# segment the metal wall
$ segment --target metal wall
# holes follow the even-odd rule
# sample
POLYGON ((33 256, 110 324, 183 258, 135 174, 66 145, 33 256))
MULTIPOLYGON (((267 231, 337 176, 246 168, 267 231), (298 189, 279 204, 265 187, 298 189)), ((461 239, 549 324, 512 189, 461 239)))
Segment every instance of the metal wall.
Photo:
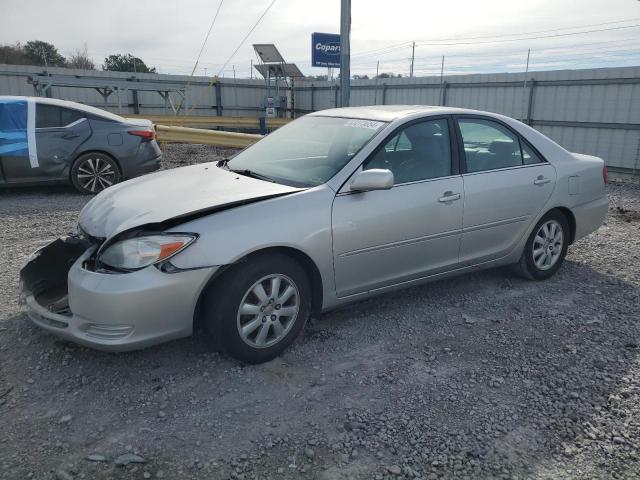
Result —
MULTIPOLYGON (((626 172, 640 174, 640 67, 531 72, 524 87, 524 74, 485 74, 446 76, 442 80, 438 77, 401 78, 370 80, 356 80, 352 82, 351 105, 393 104, 422 104, 454 106, 495 112, 523 120, 571 151, 603 157, 611 168, 626 172)), ((337 106, 339 101, 335 83, 329 82, 313 82, 296 89, 296 107, 308 111, 337 106)))
MULTIPOLYGON (((626 172, 640 173, 640 67, 531 72, 524 87, 524 74, 484 74, 445 76, 442 80, 438 77, 402 78, 352 81, 351 105, 392 104, 440 104, 491 111, 522 119, 570 150, 599 156, 605 159, 609 166, 626 172)), ((260 80, 220 79, 219 83, 210 88, 208 78, 151 74, 136 74, 135 81, 157 84, 160 91, 168 83, 186 86, 185 109, 192 109, 192 115, 258 116, 261 102, 266 93, 264 82, 260 80)), ((156 114, 171 113, 160 94, 154 91, 139 91, 136 95, 131 73, 73 70, 49 67, 47 73, 71 79, 79 77, 109 82, 130 80, 131 88, 120 93, 120 103, 115 93, 108 97, 106 106, 109 110, 125 114, 156 114)), ((307 82, 295 83, 294 101, 296 115, 338 106, 340 97, 337 82, 307 82)), ((0 65, 0 95, 34 95, 35 89, 28 79, 43 73, 43 67, 0 65)), ((52 86, 48 95, 98 106, 105 107, 104 98, 95 89, 52 86)), ((174 104, 180 99, 174 94, 174 104)))
MULTIPOLYGON (((93 71, 69 69, 0 64, 0 95, 36 95, 36 90, 30 80, 47 81, 47 75, 68 84, 92 79, 107 86, 126 83, 128 90, 120 91, 120 98, 115 91, 105 99, 95 88, 67 87, 54 85, 46 92, 46 96, 79 102, 109 110, 124 115, 137 113, 153 115, 172 114, 171 106, 157 91, 136 91, 136 82, 157 85, 158 91, 163 91, 166 84, 180 84, 186 91, 186 97, 183 103, 183 110, 196 115, 258 116, 259 107, 265 94, 265 86, 263 80, 236 79, 220 78, 216 85, 210 85, 210 78, 171 75, 136 73, 93 71)), ((179 105, 180 96, 175 92, 170 95, 174 105, 179 105)))

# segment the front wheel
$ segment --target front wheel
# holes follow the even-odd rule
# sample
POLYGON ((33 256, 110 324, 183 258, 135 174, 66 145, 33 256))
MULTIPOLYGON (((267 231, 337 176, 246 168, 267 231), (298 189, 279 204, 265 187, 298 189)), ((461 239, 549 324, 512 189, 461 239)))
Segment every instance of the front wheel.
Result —
POLYGON ((203 318, 208 335, 217 347, 239 360, 249 363, 261 363, 275 358, 291 344, 303 329, 309 317, 311 308, 311 289, 308 277, 303 268, 290 257, 279 253, 257 256, 237 265, 227 272, 211 286, 204 303, 203 318))
POLYGON ((562 264, 566 255, 569 242, 569 226, 566 218, 560 211, 552 210, 545 215, 536 225, 528 239, 520 260, 514 267, 515 272, 523 277, 534 280, 545 280, 555 274, 562 264))
POLYGON ((80 193, 89 194, 95 194, 120 181, 120 173, 117 163, 110 157, 101 153, 87 153, 82 155, 76 160, 72 166, 70 175, 71 181, 74 186, 80 193))

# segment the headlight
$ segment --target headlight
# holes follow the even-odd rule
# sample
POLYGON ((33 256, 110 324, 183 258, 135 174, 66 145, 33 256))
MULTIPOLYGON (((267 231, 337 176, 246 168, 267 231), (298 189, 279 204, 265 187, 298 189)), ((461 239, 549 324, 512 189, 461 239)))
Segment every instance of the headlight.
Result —
POLYGON ((111 267, 118 269, 129 270, 136 270, 168 259, 185 248, 195 240, 197 236, 193 234, 165 234, 163 235, 151 235, 132 238, 120 241, 110 246, 103 252, 98 257, 99 262, 111 267))

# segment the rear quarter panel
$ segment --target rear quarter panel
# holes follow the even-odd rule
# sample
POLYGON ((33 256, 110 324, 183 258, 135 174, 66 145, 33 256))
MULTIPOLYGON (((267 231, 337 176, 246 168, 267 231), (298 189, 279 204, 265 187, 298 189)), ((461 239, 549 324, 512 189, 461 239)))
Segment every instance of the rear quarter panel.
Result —
POLYGON ((142 142, 140 137, 129 135, 127 132, 131 127, 125 124, 94 118, 90 119, 93 132, 92 136, 82 147, 82 151, 78 154, 93 151, 97 151, 106 153, 114 158, 118 163, 124 178, 129 178, 135 176, 138 172, 138 162, 140 146, 142 142))
POLYGON ((605 218, 608 208, 608 201, 603 176, 604 161, 597 157, 571 153, 541 133, 531 127, 516 120, 499 115, 495 115, 520 133, 555 167, 557 175, 556 186, 551 196, 537 218, 532 223, 522 241, 523 244, 537 222, 545 213, 554 208, 561 207, 567 208, 573 213, 576 223, 575 241, 600 228, 605 218))

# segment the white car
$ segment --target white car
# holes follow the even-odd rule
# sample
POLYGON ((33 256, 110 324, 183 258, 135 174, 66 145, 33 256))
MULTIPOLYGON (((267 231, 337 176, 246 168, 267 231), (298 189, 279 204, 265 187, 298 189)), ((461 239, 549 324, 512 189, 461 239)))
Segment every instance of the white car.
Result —
POLYGON ((40 251, 22 271, 23 293, 33 321, 46 330, 79 343, 107 350, 130 350, 190 335, 198 324, 204 326, 215 345, 241 360, 258 363, 275 357, 295 339, 310 315, 385 292, 478 269, 510 265, 529 279, 549 279, 560 267, 570 244, 600 227, 607 213, 606 166, 600 158, 570 153, 528 125, 498 114, 444 107, 380 106, 328 110, 310 114, 288 124, 227 161, 197 165, 152 174, 108 188, 90 201, 79 215, 79 236, 57 241, 40 251))

